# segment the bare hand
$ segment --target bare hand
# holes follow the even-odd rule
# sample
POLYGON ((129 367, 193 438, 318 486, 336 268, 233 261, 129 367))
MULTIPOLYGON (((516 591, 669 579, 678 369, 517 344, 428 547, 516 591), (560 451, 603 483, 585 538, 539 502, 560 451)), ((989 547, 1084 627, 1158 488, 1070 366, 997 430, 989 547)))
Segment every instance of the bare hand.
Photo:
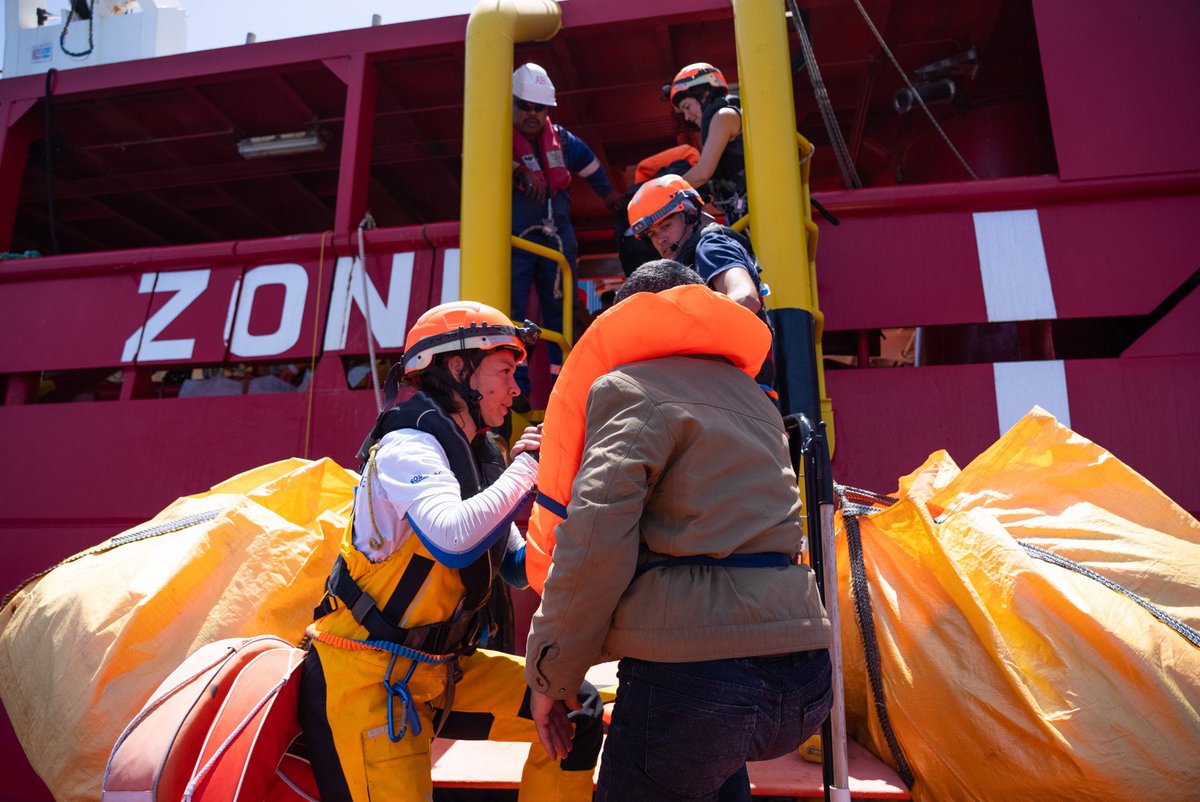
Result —
POLYGON ((574 697, 564 700, 556 700, 531 688, 531 713, 537 730, 538 736, 547 756, 553 760, 564 760, 571 750, 573 738, 573 728, 567 716, 568 710, 580 710, 580 702, 574 697))
POLYGON ((540 173, 525 171, 518 175, 519 184, 520 188, 528 199, 540 206, 546 200, 548 187, 544 176, 540 173))
POLYGON ((548 191, 545 182, 538 181, 531 184, 529 191, 527 195, 533 202, 540 206, 546 201, 548 191))
POLYGON ((536 457, 540 449, 542 437, 542 423, 535 426, 527 427, 515 444, 511 448, 511 456, 514 458, 521 453, 530 452, 530 455, 536 457))

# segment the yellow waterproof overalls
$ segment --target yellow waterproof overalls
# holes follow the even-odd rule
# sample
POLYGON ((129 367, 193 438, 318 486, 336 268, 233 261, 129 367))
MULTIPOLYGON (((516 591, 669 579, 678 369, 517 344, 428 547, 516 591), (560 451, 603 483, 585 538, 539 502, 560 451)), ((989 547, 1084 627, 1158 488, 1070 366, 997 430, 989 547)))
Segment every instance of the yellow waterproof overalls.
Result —
MULTIPOLYGON (((306 745, 323 802, 399 802, 432 798, 430 749, 433 736, 532 743, 521 780, 520 800, 591 800, 593 771, 600 744, 599 702, 594 698, 586 705, 593 715, 576 721, 576 741, 571 755, 560 764, 545 757, 530 716, 523 658, 473 647, 486 637, 488 622, 473 609, 484 605, 505 547, 504 538, 464 569, 452 569, 438 562, 416 536, 410 536, 383 562, 373 563, 354 547, 352 520, 310 633, 313 642, 305 661, 299 712, 306 745)), ((398 428, 418 428, 438 438, 467 497, 487 484, 504 468, 501 457, 485 436, 469 447, 459 428, 421 393, 382 415, 372 435, 376 440, 398 428)))

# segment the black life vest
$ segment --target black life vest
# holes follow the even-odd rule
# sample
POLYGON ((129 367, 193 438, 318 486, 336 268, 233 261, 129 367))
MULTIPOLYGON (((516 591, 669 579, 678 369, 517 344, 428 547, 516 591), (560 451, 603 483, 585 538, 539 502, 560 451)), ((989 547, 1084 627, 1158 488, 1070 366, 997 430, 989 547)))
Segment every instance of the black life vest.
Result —
MULTIPOLYGON (((744 139, 740 132, 735 138, 727 143, 709 181, 710 188, 714 195, 714 204, 722 208, 724 203, 731 200, 736 196, 745 197, 746 190, 744 139)), ((702 108, 701 127, 701 143, 707 142, 712 119, 723 108, 733 108, 741 117, 740 100, 735 94, 710 99, 702 108)))
MULTIPOLYGON (((355 619, 370 632, 373 639, 390 641, 424 651, 443 653, 454 650, 471 652, 478 636, 491 625, 484 619, 493 584, 507 550, 508 527, 499 526, 497 538, 488 549, 467 566, 458 570, 465 589, 464 597, 449 621, 410 629, 401 628, 396 622, 420 588, 420 582, 400 582, 391 598, 381 605, 360 603, 363 593, 349 573, 345 561, 339 557, 327 583, 327 598, 313 613, 318 619, 333 609, 332 596, 355 612, 355 619)), ((404 429, 413 429, 432 435, 443 449, 465 500, 489 487, 505 470, 505 462, 500 450, 485 432, 480 432, 469 444, 461 428, 425 393, 418 392, 405 401, 394 404, 380 415, 363 445, 360 455, 365 454, 388 433, 404 429)))

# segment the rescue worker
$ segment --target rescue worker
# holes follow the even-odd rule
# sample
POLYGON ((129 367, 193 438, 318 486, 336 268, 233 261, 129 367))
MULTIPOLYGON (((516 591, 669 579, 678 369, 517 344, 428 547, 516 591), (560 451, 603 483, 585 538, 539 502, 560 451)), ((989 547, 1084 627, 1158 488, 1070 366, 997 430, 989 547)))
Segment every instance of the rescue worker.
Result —
POLYGON ((819 727, 831 705, 830 627, 811 568, 796 561, 803 538, 801 502, 782 417, 750 379, 771 343, 770 330, 744 308, 703 286, 699 276, 675 262, 661 259, 638 268, 618 293, 615 306, 597 319, 573 351, 548 407, 538 507, 555 511, 554 542, 541 541, 552 562, 528 638, 526 672, 541 743, 549 755, 565 756, 572 737, 567 712, 576 706, 574 688, 594 661, 619 658, 617 696, 597 783, 597 802, 751 799, 746 760, 767 760, 793 751, 819 727))
POLYGON ((686 121, 700 129, 702 143, 699 160, 681 176, 694 188, 706 184, 713 197, 713 204, 725 214, 727 223, 732 224, 747 213, 745 163, 740 102, 737 97, 728 93, 728 84, 720 70, 708 63, 698 62, 682 68, 664 91, 668 92, 672 106, 683 114, 686 121))
MULTIPOLYGON (((500 424, 518 392, 513 373, 539 332, 535 326, 516 327, 498 310, 475 302, 452 302, 423 313, 407 335, 404 353, 388 378, 389 408, 379 416, 360 453, 365 464, 340 554, 315 617, 302 675, 300 721, 323 802, 427 800, 432 794, 430 748, 432 737, 533 742, 537 734, 528 713, 522 658, 482 649, 495 631, 485 607, 497 574, 518 587, 525 585, 524 542, 512 521, 537 481, 540 428, 528 427, 513 447, 509 465, 486 431, 500 424), (393 405, 401 384, 412 396, 393 405)), ((579 698, 588 712, 578 717, 575 750, 559 762, 532 748, 522 776, 521 800, 590 800, 593 770, 601 739, 601 706, 595 690, 588 685, 579 698)))
MULTIPOLYGON (((628 215, 631 235, 648 239, 662 258, 674 260, 694 269, 710 288, 723 293, 756 314, 770 326, 762 299, 770 290, 761 279, 760 268, 754 257, 749 239, 744 235, 718 223, 702 210, 702 199, 692 185, 678 175, 669 174, 651 180, 642 185, 628 205, 628 215)), ((769 352, 758 376, 759 383, 772 397, 775 373, 772 356, 769 352)))
MULTIPOLYGON (((568 190, 573 173, 584 179, 615 215, 623 210, 623 197, 614 190, 604 169, 587 144, 564 127, 551 121, 547 110, 557 105, 555 88, 544 68, 527 62, 512 74, 512 90, 514 103, 512 233, 562 252, 571 267, 574 285, 578 247, 570 216, 570 198, 568 190)), ((515 248, 512 256, 511 313, 515 320, 524 320, 531 285, 536 288, 542 325, 551 331, 563 332, 562 304, 563 292, 574 292, 575 286, 564 287, 558 266, 555 262, 515 248)), ((557 375, 562 361, 560 348, 550 344, 549 353, 552 374, 557 375)), ((528 393, 529 383, 523 368, 518 374, 518 382, 523 392, 528 393)))

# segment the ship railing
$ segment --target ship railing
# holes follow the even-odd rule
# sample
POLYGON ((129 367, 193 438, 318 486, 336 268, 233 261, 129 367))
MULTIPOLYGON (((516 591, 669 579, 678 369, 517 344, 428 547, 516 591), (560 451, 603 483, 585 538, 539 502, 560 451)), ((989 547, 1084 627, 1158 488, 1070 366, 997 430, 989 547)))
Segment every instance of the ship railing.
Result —
POLYGON ((511 239, 513 247, 556 262, 562 274, 563 299, 563 332, 555 332, 543 329, 542 338, 554 343, 562 349, 564 358, 570 352, 573 341, 574 285, 574 273, 564 254, 551 248, 514 235, 511 239))

